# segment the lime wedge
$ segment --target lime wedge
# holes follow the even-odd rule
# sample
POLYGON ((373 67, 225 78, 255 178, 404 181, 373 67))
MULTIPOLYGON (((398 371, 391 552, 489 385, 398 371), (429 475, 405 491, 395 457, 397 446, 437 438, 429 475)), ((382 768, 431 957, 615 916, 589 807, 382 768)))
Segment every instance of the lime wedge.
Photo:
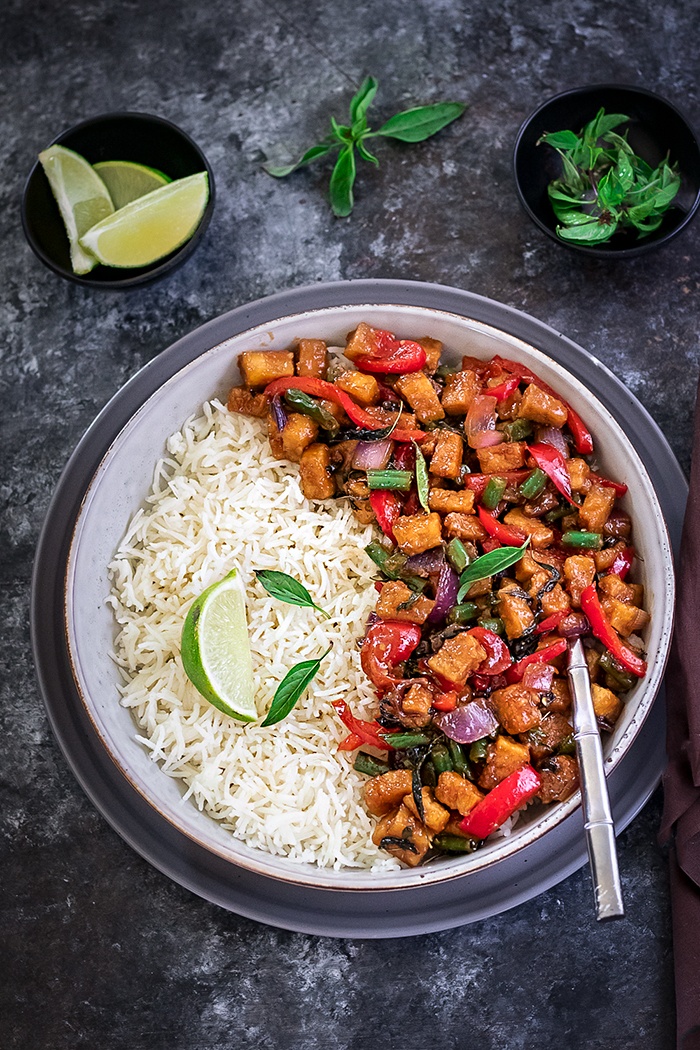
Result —
POLYGON ((105 184, 89 163, 80 155, 59 145, 53 145, 38 155, 59 208, 70 242, 71 265, 75 273, 84 274, 93 269, 97 261, 93 255, 79 244, 79 238, 97 223, 114 212, 114 206, 105 184))
POLYGON ((129 203, 167 184, 172 181, 160 171, 134 162, 133 161, 101 161, 94 165, 94 169, 107 187, 115 208, 119 210, 129 203))
POLYGON ((210 586, 195 600, 189 610, 183 626, 181 652, 184 670, 195 687, 211 704, 231 717, 245 721, 254 721, 257 717, 254 695, 253 671, 249 645, 246 613, 245 594, 240 572, 236 567, 222 580, 210 586))
POLYGON ((209 194, 207 172, 202 172, 170 183, 128 204, 89 229, 80 240, 81 246, 104 264, 112 267, 125 268, 146 266, 170 254, 190 238, 200 223, 206 207, 209 194))

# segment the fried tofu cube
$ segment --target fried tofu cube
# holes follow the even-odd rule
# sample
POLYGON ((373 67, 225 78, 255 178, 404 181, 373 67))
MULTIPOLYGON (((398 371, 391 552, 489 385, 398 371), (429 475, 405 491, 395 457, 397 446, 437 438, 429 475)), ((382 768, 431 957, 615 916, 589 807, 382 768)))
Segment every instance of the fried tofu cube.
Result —
POLYGON ((459 634, 446 640, 435 654, 426 661, 431 671, 455 685, 464 685, 468 676, 476 671, 486 658, 487 654, 484 648, 475 637, 463 631, 459 634))
POLYGON ((507 524, 518 528, 530 538, 531 545, 535 550, 547 547, 553 543, 554 537, 553 530, 538 519, 527 516, 519 508, 514 508, 505 515, 504 520, 507 524))
POLYGON ((581 602, 581 593, 594 581, 596 573, 596 566, 593 558, 586 555, 572 555, 564 561, 564 573, 572 603, 575 608, 580 608, 581 602))
POLYGON ((442 537, 442 528, 440 515, 434 512, 402 516, 393 525, 394 536, 401 551, 409 555, 419 554, 440 544, 442 537))
POLYGON ((529 762, 529 750, 526 745, 516 742, 507 736, 499 735, 494 742, 488 745, 485 766, 478 782, 480 787, 487 791, 494 787, 512 773, 521 768, 529 762))
POLYGON ((426 686, 419 682, 415 682, 400 702, 401 715, 402 721, 414 728, 421 728, 429 724, 431 720, 430 712, 433 701, 433 694, 426 686))
POLYGON ((535 617, 530 602, 523 595, 519 586, 512 581, 504 581, 498 593, 498 613, 504 624, 508 639, 519 638, 533 626, 535 617))
POLYGON ((239 356, 238 363, 245 384, 249 389, 263 388, 275 379, 294 376, 294 353, 290 351, 244 351, 239 356))
POLYGON ((445 514, 453 513, 472 514, 474 507, 474 492, 466 489, 458 491, 439 488, 430 488, 428 500, 430 510, 445 514))
POLYGON ((620 635, 626 638, 631 634, 637 633, 645 628, 649 622, 650 616, 646 611, 634 605, 619 600, 615 598, 609 598, 602 601, 602 607, 612 626, 620 635))
POLYGON ((438 783, 435 792, 436 798, 451 810, 455 810, 465 817, 484 797, 482 792, 473 783, 454 771, 445 771, 438 776, 438 783))
POLYGON ((497 445, 480 448, 476 450, 482 472, 486 474, 496 474, 524 468, 527 449, 526 442, 503 442, 497 445))
POLYGON ((366 807, 370 814, 377 816, 381 816, 395 810, 401 803, 405 795, 409 794, 412 789, 412 772, 408 769, 396 769, 373 777, 364 784, 364 799, 366 807))
MULTIPOLYGON (((378 406, 370 405, 365 408, 368 417, 376 422, 377 426, 383 428, 394 424, 399 415, 398 411, 395 411, 378 406)), ((399 420, 399 428, 407 430, 415 430, 417 425, 415 414, 402 411, 399 420)))
POLYGON ((434 608, 435 602, 421 594, 411 590, 405 583, 399 580, 384 582, 380 593, 376 611, 380 618, 385 619, 416 624, 423 624, 434 608))
POLYGON ((299 339, 296 355, 296 375, 325 380, 327 375, 328 361, 327 344, 322 339, 299 339))
POLYGON ((588 482, 590 472, 590 468, 586 461, 580 458, 576 457, 566 460, 566 465, 569 475, 571 484, 571 488, 573 492, 587 491, 590 486, 588 482))
POLYGON ((518 416, 546 426, 561 428, 567 422, 568 411, 563 402, 547 393, 535 384, 531 384, 526 387, 518 409, 518 416))
POLYGON ((309 499, 328 499, 335 495, 335 483, 333 475, 330 469, 331 455, 329 447, 322 443, 314 443, 304 450, 300 459, 300 472, 301 486, 305 497, 309 499))
POLYGON ((552 684, 549 697, 546 702, 547 710, 560 714, 567 714, 571 709, 571 696, 568 682, 563 678, 555 677, 552 684))
POLYGON ((615 491, 608 486, 593 484, 585 498, 579 510, 579 516, 581 527, 591 532, 602 533, 615 502, 615 491))
POLYGON ((347 359, 353 361, 359 356, 366 355, 373 355, 376 351, 376 330, 365 322, 360 322, 356 329, 348 335, 344 354, 347 359))
POLYGON ((475 514, 468 514, 457 512, 449 512, 444 519, 445 529, 449 536, 472 542, 485 540, 488 534, 484 526, 475 514))
POLYGON ((599 582, 598 586, 602 599, 615 598, 622 602, 630 604, 642 605, 644 589, 642 584, 631 584, 624 581, 614 574, 610 574, 602 577, 599 582))
POLYGON ((517 683, 494 691, 491 696, 491 701, 498 721, 509 734, 525 733, 540 724, 541 718, 539 707, 539 695, 535 690, 521 684, 517 683))
POLYGON ((559 749, 565 741, 571 742, 574 731, 572 726, 568 720, 563 714, 555 712, 550 708, 538 724, 527 735, 527 742, 530 748, 531 758, 534 762, 539 763, 559 749))
POLYGON ((560 612, 568 612, 571 607, 571 601, 567 593, 558 582, 551 590, 544 592, 541 596, 540 601, 543 613, 547 617, 560 612))
POLYGON ((290 413, 286 425, 280 434, 283 452, 286 458, 298 463, 303 453, 316 439, 318 435, 318 424, 306 416, 300 413, 290 413))
POLYGON ((446 430, 439 430, 434 450, 431 457, 429 471, 435 476, 456 480, 460 475, 462 466, 463 450, 463 442, 460 435, 446 430))
POLYGON ((249 416, 259 418, 266 418, 269 402, 263 393, 254 394, 245 387, 235 387, 230 390, 228 400, 227 406, 230 411, 249 416))
POLYGON ((441 399, 443 410, 449 415, 466 415, 474 399, 481 391, 481 385, 478 375, 473 371, 468 369, 451 374, 447 377, 441 399))
POLYGON ((432 376, 439 366, 444 343, 431 337, 423 337, 415 341, 426 351, 426 362, 422 370, 432 376))
POLYGON ((407 844, 405 849, 395 842, 385 842, 384 847, 386 851, 411 867, 418 865, 429 849, 431 844, 431 836, 419 818, 402 803, 395 815, 389 814, 380 820, 373 833, 372 840, 376 845, 381 846, 384 840, 405 840, 407 844))
POLYGON ((610 690, 594 683, 591 687, 593 706, 596 717, 611 726, 616 722, 623 708, 623 704, 617 695, 610 690))
POLYGON ((554 801, 563 801, 570 797, 579 785, 579 775, 578 764, 575 758, 569 755, 558 755, 553 758, 540 770, 541 786, 536 797, 544 804, 548 804, 554 801))
POLYGON ((401 376, 396 380, 395 388, 414 410, 417 420, 422 423, 434 422, 444 418, 445 413, 431 381, 424 372, 413 372, 401 376))
POLYGON ((360 405, 364 407, 377 404, 380 400, 380 390, 378 382, 374 376, 356 371, 349 370, 341 373, 335 380, 335 386, 347 393, 360 405))
MULTIPOLYGON (((425 819, 424 823, 428 830, 436 834, 444 830, 450 820, 450 812, 436 800, 430 788, 424 786, 421 790, 421 795, 425 819)), ((409 794, 405 796, 403 803, 416 818, 421 819, 413 795, 409 794)))

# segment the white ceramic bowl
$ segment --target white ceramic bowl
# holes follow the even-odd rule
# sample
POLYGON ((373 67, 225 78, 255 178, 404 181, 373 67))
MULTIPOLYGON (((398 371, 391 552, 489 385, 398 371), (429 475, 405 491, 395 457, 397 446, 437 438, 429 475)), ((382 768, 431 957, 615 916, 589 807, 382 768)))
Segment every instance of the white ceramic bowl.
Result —
POLYGON ((380 874, 351 870, 336 871, 293 862, 246 847, 190 802, 183 801, 181 783, 165 775, 136 740, 136 727, 129 712, 119 705, 117 668, 110 657, 115 631, 111 610, 105 603, 110 587, 106 570, 131 518, 149 492, 155 463, 162 454, 165 440, 211 396, 225 397, 230 386, 238 381, 237 356, 243 349, 286 348, 298 337, 317 337, 337 346, 361 319, 410 339, 429 335, 444 341, 446 359, 458 362, 464 353, 487 358, 496 353, 526 363, 578 410, 594 434, 600 472, 629 485, 623 504, 634 520, 634 542, 639 555, 636 579, 645 585, 645 604, 652 617, 646 635, 649 669, 647 677, 630 691, 622 716, 605 746, 607 769, 612 770, 632 746, 659 689, 670 643, 674 594, 672 556, 664 518, 651 481, 637 453, 611 414, 571 373, 532 346, 507 333, 476 320, 443 311, 403 305, 379 305, 375 303, 335 306, 282 317, 218 343, 182 367, 142 405, 111 444, 92 480, 77 518, 68 560, 65 591, 65 612, 68 649, 77 688, 99 739, 131 784, 159 814, 200 846, 251 872, 317 889, 346 890, 396 890, 442 882, 495 865, 534 843, 570 816, 581 803, 578 793, 566 802, 529 811, 510 837, 495 841, 470 856, 441 860, 426 867, 380 874))

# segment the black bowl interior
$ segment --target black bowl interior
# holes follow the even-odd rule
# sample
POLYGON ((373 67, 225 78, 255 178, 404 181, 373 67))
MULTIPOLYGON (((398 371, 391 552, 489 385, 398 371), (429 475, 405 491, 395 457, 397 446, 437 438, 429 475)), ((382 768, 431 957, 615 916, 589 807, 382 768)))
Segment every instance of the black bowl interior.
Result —
POLYGON ((562 245, 599 257, 635 256, 667 241, 681 231, 694 215, 700 203, 700 149, 693 131, 678 111, 659 96, 641 89, 611 85, 602 85, 568 91, 553 98, 540 107, 521 127, 515 146, 514 165, 516 184, 522 204, 539 227, 562 245), (635 151, 654 167, 669 153, 672 162, 678 162, 682 185, 673 204, 666 213, 659 230, 639 240, 635 231, 616 233, 610 242, 592 247, 573 245, 556 236, 556 220, 547 196, 547 185, 561 174, 559 155, 550 147, 536 144, 543 133, 569 129, 578 132, 602 107, 609 113, 621 113, 630 117, 629 124, 617 130, 628 130, 628 140, 635 151))
POLYGON ((87 275, 78 275, 73 272, 70 261, 69 243, 61 216, 47 179, 39 162, 34 165, 26 183, 22 205, 22 218, 25 234, 33 250, 46 265, 59 274, 78 283, 95 287, 122 288, 149 282, 180 265, 194 251, 210 220, 214 202, 214 183, 212 171, 204 155, 188 135, 169 121, 146 114, 125 112, 105 115, 88 120, 63 133, 53 141, 82 154, 91 164, 106 160, 126 160, 140 163, 160 170, 174 180, 207 170, 209 179, 209 200, 202 221, 190 240, 168 256, 147 267, 124 270, 99 265, 87 275))

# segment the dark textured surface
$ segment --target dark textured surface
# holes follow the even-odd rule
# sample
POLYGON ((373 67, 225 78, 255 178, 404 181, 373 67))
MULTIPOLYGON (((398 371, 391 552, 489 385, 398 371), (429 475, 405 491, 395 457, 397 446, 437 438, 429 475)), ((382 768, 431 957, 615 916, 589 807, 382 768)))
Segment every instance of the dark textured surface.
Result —
POLYGON ((8 0, 0 10, 0 127, 2 134, 0 197, 3 470, 2 475, 1 803, 2 881, 0 1015, 2 1045, 11 1048, 285 1048, 444 1047, 669 1050, 673 1045, 673 994, 666 865, 654 841, 661 806, 656 796, 618 842, 628 914, 624 923, 596 927, 586 870, 530 903, 478 925, 422 938, 373 943, 334 941, 276 931, 222 912, 168 881, 130 850, 91 807, 54 744, 34 680, 27 627, 31 561, 41 522, 63 463, 96 412, 131 374, 182 334, 234 305, 294 285, 345 278, 400 277, 453 284, 528 311, 582 344, 628 384, 662 428, 685 469, 689 464, 691 415, 698 368, 698 223, 660 252, 620 265, 583 259, 547 241, 519 209, 511 179, 511 148, 520 122, 545 96, 585 82, 641 83, 670 98, 700 128, 696 49, 699 3, 641 1, 632 8, 581 0, 492 5, 484 0, 370 4, 290 0, 286 3, 83 2, 8 0), (154 286, 127 293, 93 292, 63 282, 42 267, 23 241, 18 215, 22 184, 37 152, 66 126, 97 113, 126 108, 154 112, 181 124, 200 144, 215 169, 217 210, 201 246, 186 266, 154 286), (277 183, 259 169, 264 155, 299 153, 324 132, 329 111, 341 117, 353 88, 369 71, 379 78, 378 119, 414 103, 460 98, 470 102, 468 114, 434 141, 416 147, 382 144, 380 169, 363 166, 353 218, 334 221, 325 201, 328 169, 322 165, 277 183))

